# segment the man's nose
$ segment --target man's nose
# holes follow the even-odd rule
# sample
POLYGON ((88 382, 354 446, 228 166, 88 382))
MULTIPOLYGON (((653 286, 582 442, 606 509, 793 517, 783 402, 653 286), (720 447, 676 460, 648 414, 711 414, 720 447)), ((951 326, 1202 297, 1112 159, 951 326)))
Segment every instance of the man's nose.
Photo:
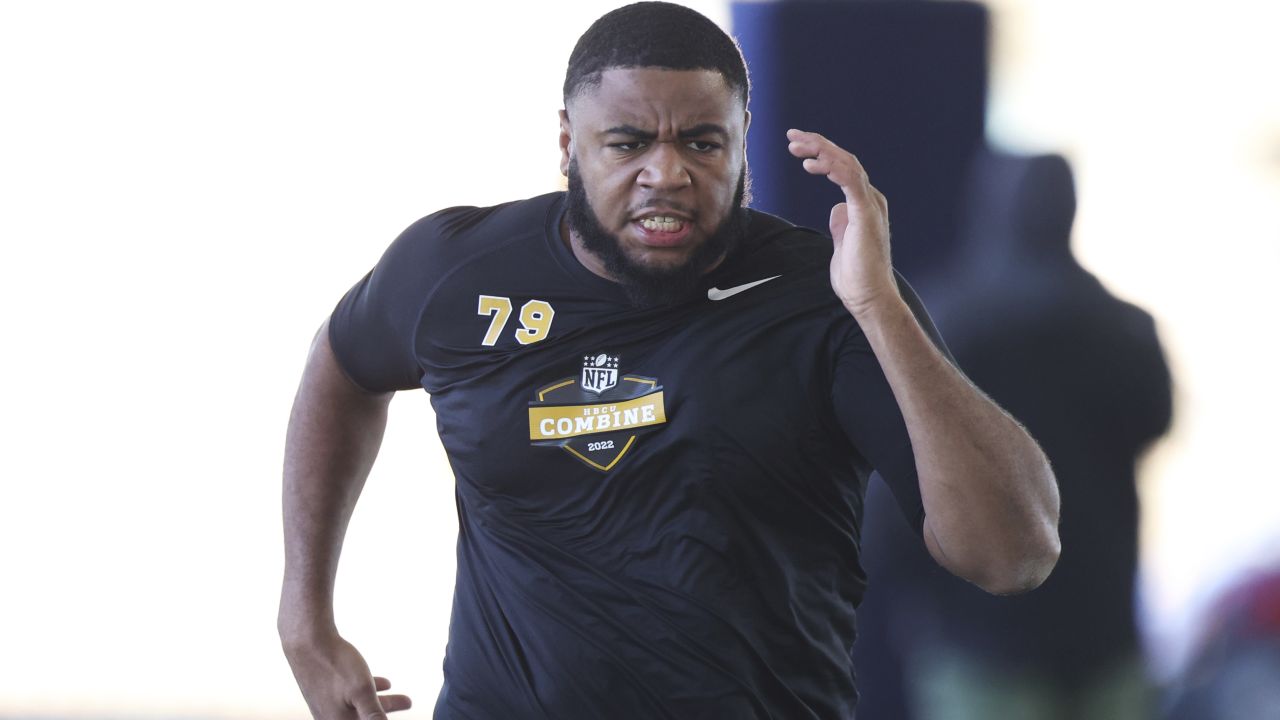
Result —
POLYGON ((655 142, 647 156, 645 164, 637 181, 644 187, 660 190, 669 190, 683 188, 691 183, 678 143, 669 142, 655 142))

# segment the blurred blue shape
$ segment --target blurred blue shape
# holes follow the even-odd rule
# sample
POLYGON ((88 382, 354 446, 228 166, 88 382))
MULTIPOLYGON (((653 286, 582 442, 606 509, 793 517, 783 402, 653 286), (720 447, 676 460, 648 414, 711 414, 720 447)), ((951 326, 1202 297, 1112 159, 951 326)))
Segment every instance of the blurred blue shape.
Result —
POLYGON ((915 283, 932 270, 943 266, 956 238, 960 194, 969 157, 983 139, 986 84, 987 13, 983 6, 969 2, 898 2, 891 0, 867 0, 858 2, 735 2, 731 7, 733 29, 747 59, 753 81, 748 157, 753 179, 753 206, 803 225, 826 231, 831 206, 842 200, 839 190, 823 179, 807 175, 786 149, 785 130, 795 128, 819 132, 856 155, 865 167, 873 184, 888 197, 892 217, 895 266, 915 283))

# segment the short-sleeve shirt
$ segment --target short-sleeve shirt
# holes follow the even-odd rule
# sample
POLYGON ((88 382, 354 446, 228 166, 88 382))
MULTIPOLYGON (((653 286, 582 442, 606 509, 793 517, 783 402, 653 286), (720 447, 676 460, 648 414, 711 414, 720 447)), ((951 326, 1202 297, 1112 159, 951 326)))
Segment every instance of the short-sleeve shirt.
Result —
MULTIPOLYGON (((831 239, 751 210, 746 237, 688 299, 660 307, 636 308, 620 286, 585 269, 562 240, 563 192, 497 206, 449 208, 417 221, 394 242, 374 269, 343 298, 330 319, 330 340, 341 367, 358 386, 378 392, 422 387, 430 394, 442 442, 455 474, 459 527, 456 588, 436 719, 541 718, 847 718, 857 698, 852 659, 856 609, 867 582, 858 558, 863 499, 868 477, 878 470, 918 533, 924 516, 908 435, 897 404, 863 332, 830 288, 831 239)), ((902 291, 932 333, 913 293, 903 284, 902 291)))

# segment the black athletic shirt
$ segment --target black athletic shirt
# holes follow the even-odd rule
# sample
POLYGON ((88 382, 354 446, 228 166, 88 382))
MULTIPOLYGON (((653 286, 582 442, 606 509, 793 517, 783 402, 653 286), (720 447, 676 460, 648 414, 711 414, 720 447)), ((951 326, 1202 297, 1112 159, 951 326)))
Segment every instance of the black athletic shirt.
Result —
MULTIPOLYGON (((459 530, 456 586, 437 719, 600 718, 849 718, 857 698, 851 652, 855 636, 854 611, 867 584, 858 558, 863 495, 873 468, 885 478, 918 532, 924 515, 904 421, 866 338, 829 287, 830 238, 752 211, 747 240, 705 280, 698 295, 673 306, 637 310, 617 285, 584 269, 559 237, 563 192, 488 208, 458 207, 431 214, 408 228, 332 313, 330 339, 339 362, 355 383, 373 392, 423 387, 429 394, 456 479, 459 530)), ((905 283, 903 291, 932 335, 934 330, 905 283)))

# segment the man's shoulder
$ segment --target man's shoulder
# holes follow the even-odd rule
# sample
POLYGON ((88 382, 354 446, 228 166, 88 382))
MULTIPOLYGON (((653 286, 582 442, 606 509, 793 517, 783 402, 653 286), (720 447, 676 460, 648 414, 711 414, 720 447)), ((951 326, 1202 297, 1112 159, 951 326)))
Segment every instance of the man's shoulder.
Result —
POLYGON ((530 198, 483 207, 475 206, 455 206, 442 209, 421 218, 407 228, 401 237, 415 243, 432 244, 452 244, 465 243, 473 249, 480 245, 500 244, 517 235, 540 235, 544 232, 563 196, 563 192, 554 192, 530 198))
POLYGON ((749 209, 747 230, 742 249, 744 256, 760 261, 774 262, 786 267, 825 266, 830 262, 832 251, 832 241, 828 236, 814 229, 798 225, 778 216, 755 209, 749 209))
POLYGON ((445 208, 419 219, 403 231, 389 246, 373 271, 373 278, 383 289, 409 297, 431 295, 444 280, 467 266, 481 265, 494 272, 502 269, 527 265, 541 254, 547 228, 554 222, 561 192, 486 207, 462 206, 445 208), (504 263, 484 262, 498 252, 503 254, 504 263))

